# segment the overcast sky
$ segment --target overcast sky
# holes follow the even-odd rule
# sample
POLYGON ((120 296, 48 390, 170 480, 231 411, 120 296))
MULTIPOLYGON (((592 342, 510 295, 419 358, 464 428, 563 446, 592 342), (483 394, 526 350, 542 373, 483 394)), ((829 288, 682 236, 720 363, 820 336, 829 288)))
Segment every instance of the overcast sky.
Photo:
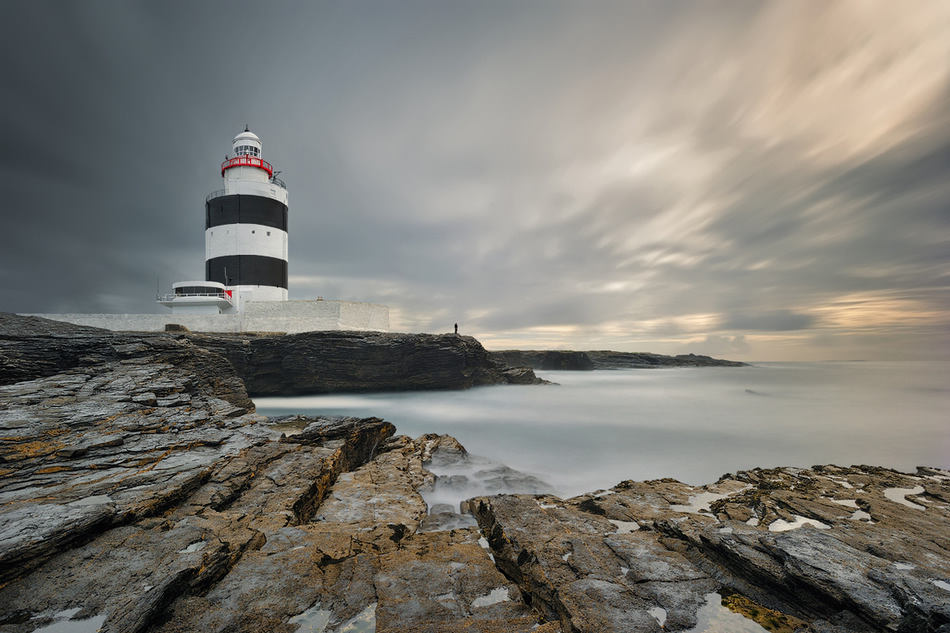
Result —
POLYGON ((950 1, 640 2, 469 1, 395 2, 49 2, 6 1, 0 29, 0 149, 3 227, 0 233, 0 310, 23 312, 158 312, 156 284, 204 277, 204 196, 221 185, 219 163, 246 122, 263 140, 263 156, 282 171, 290 192, 290 296, 295 299, 322 297, 386 303, 394 331, 450 331, 454 322, 491 348, 559 348, 702 353, 757 360, 950 358, 950 1))

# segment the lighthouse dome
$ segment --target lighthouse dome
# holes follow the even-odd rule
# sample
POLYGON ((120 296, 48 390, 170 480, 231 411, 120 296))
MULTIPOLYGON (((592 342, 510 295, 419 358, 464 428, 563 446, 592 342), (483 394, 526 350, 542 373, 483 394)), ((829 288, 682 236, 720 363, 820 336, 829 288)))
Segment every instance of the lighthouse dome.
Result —
POLYGON ((246 127, 244 131, 235 136, 233 140, 233 150, 236 155, 247 155, 261 157, 262 144, 258 136, 252 132, 246 127))

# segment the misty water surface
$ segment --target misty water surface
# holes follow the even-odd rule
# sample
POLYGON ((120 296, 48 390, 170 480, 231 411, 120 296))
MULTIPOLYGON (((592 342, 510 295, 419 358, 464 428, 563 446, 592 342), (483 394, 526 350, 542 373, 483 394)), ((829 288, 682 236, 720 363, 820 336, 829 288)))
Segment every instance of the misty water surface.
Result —
POLYGON ((830 362, 765 364, 742 368, 655 369, 582 372, 537 372, 557 386, 495 386, 462 391, 336 395, 256 399, 259 412, 271 416, 293 413, 380 416, 396 424, 398 433, 414 436, 429 432, 452 434, 470 451, 536 475, 551 483, 562 496, 610 487, 623 480, 673 477, 692 484, 712 482, 724 473, 760 466, 835 464, 874 464, 911 471, 917 464, 950 468, 950 362, 830 362))

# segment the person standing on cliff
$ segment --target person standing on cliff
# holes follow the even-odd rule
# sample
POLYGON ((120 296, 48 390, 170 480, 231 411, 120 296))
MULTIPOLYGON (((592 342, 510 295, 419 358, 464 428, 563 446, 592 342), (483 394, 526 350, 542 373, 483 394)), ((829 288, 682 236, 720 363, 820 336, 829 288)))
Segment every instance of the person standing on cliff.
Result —
POLYGON ((454 325, 454 329, 455 335, 458 335, 458 323, 455 323, 454 325))

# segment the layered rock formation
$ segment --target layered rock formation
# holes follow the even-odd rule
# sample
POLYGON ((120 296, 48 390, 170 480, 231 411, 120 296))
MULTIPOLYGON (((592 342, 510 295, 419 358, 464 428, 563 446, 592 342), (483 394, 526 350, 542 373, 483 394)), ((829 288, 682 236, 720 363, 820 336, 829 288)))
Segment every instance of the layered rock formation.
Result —
POLYGON ((524 366, 544 370, 569 370, 584 371, 594 369, 594 365, 587 353, 574 351, 551 350, 547 351, 527 350, 488 351, 490 357, 500 363, 515 366, 524 366))
POLYGON ((160 362, 171 362, 191 371, 200 382, 202 375, 220 375, 221 356, 232 365, 243 385, 240 392, 255 395, 288 395, 360 391, 460 389, 493 384, 542 384, 530 368, 506 365, 491 359, 478 341, 466 336, 327 331, 287 335, 277 334, 245 335, 170 333, 119 333, 31 317, 0 313, 0 385, 50 375, 84 365, 156 353, 165 355, 160 362), (195 350, 208 350, 203 355, 195 350))
POLYGON ((529 350, 504 350, 488 352, 489 356, 497 362, 510 366, 525 366, 533 369, 552 370, 569 370, 582 371, 600 369, 616 369, 682 367, 734 367, 745 366, 745 363, 692 354, 670 356, 648 353, 636 353, 609 351, 529 350))
POLYGON ((595 369, 655 368, 670 367, 735 367, 746 366, 746 363, 714 358, 705 355, 685 354, 671 356, 649 353, 633 353, 603 350, 584 352, 590 357, 595 369))
POLYGON ((287 395, 337 392, 448 389, 465 389, 475 386, 507 383, 516 384, 540 384, 530 369, 494 362, 478 341, 469 336, 361 332, 321 331, 289 335, 263 335, 257 336, 196 334, 186 335, 188 341, 226 357, 244 381, 251 395, 287 395))

